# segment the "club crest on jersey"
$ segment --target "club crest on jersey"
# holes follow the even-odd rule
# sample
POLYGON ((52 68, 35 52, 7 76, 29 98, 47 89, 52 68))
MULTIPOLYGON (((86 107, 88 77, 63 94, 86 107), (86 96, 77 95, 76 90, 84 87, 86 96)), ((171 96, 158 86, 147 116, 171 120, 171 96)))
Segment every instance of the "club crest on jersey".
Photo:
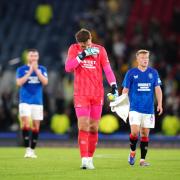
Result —
POLYGON ((153 77, 152 73, 149 73, 148 76, 151 80, 153 77))
POLYGON ((134 79, 138 79, 138 75, 134 75, 134 77, 133 75, 134 79))

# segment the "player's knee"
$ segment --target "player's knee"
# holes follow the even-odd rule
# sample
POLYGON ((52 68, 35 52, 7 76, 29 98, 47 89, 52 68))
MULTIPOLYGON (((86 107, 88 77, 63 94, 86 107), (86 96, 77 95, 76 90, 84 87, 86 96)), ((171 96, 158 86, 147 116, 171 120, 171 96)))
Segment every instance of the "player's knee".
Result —
POLYGON ((80 120, 82 119, 78 120, 78 129, 84 131, 89 131, 89 124, 87 120, 86 119, 82 120, 80 120))
POLYGON ((22 129, 30 130, 29 129, 31 128, 30 125, 25 125, 27 124, 23 125, 22 124, 22 129))
POLYGON ((26 121, 22 122, 22 129, 30 129, 30 123, 28 122, 24 122, 26 121))
POLYGON ((39 130, 40 126, 37 124, 33 124, 32 127, 32 129, 39 130))
POLYGON ((77 128, 81 131, 87 131, 88 133, 89 129, 88 127, 80 126, 77 128))
POLYGON ((89 132, 93 132, 94 133, 98 132, 98 128, 96 127, 91 127, 89 130, 89 132))
POLYGON ((141 137, 148 137, 149 133, 143 132, 141 132, 141 137))
POLYGON ((78 123, 78 129, 84 131, 89 131, 89 127, 87 123, 78 123))
POLYGON ((33 127, 32 130, 33 132, 37 132, 38 134, 39 130, 39 127, 33 127))
POLYGON ((135 132, 131 132, 132 136, 135 136, 133 137, 138 136, 139 132, 137 131, 133 131, 135 132))
POLYGON ((89 131, 94 133, 97 132, 98 132, 98 125, 94 124, 90 124, 89 131))

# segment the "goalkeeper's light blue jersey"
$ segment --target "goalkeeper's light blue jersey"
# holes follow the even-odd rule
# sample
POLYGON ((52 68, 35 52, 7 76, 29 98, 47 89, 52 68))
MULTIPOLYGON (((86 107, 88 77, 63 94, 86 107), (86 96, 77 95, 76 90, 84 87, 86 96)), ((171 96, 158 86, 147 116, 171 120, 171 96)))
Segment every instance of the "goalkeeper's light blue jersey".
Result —
MULTIPOLYGON (((19 94, 19 102, 21 103, 34 104, 41 105, 43 104, 42 89, 43 88, 42 84, 38 78, 35 72, 33 72, 29 77, 27 81, 20 87, 19 94)), ((22 77, 28 72, 30 67, 26 65, 19 67, 16 72, 16 78, 20 78, 22 77)), ((45 77, 47 77, 47 71, 45 67, 39 65, 38 68, 45 77)))
POLYGON ((129 89, 130 110, 131 111, 136 111, 142 113, 149 114, 153 114, 154 112, 154 91, 156 86, 160 86, 161 85, 161 81, 159 77, 158 72, 154 69, 149 67, 146 69, 147 70, 143 72, 137 68, 133 68, 128 71, 125 76, 122 86, 129 89))

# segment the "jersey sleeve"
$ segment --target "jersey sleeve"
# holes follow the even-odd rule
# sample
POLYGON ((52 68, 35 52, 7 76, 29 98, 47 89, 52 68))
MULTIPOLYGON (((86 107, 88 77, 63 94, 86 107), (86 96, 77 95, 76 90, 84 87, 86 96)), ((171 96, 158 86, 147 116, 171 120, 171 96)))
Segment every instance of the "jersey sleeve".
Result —
POLYGON ((106 78, 108 81, 109 85, 111 85, 115 83, 116 85, 116 79, 114 74, 111 68, 110 64, 108 64, 108 65, 103 67, 103 69, 105 73, 106 78))
POLYGON ((129 90, 131 83, 131 78, 132 80, 131 76, 131 72, 129 70, 126 74, 124 79, 122 85, 124 88, 128 88, 129 90))
POLYGON ((48 78, 47 68, 43 67, 41 67, 41 69, 43 76, 46 76, 44 77, 48 78))
POLYGON ((24 76, 25 74, 25 72, 20 68, 18 68, 16 72, 16 78, 20 78, 24 76))
POLYGON ((154 87, 162 85, 162 82, 157 71, 155 69, 155 78, 154 87))
POLYGON ((79 66, 80 62, 77 57, 77 53, 76 48, 74 45, 71 45, 69 48, 68 53, 65 64, 65 71, 67 72, 71 72, 76 68, 79 66))
POLYGON ((109 61, 107 53, 104 47, 103 46, 100 50, 100 60, 102 67, 104 67, 109 64, 110 64, 109 61))
POLYGON ((77 53, 75 49, 74 45, 71 45, 68 50, 67 58, 66 61, 70 59, 73 59, 77 57, 77 53))

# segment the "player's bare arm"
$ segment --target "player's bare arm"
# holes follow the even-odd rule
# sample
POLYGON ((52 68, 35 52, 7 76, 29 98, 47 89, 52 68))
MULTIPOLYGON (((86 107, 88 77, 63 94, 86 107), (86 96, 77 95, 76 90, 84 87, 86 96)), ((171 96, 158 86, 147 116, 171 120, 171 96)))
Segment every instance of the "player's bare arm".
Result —
POLYGON ((44 76, 38 68, 37 64, 35 63, 32 64, 34 72, 36 73, 39 79, 43 85, 47 85, 48 83, 48 78, 44 76))
POLYGON ((156 86, 155 88, 155 92, 158 106, 157 104, 157 111, 159 112, 158 115, 161 115, 163 113, 162 102, 162 91, 160 86, 156 86))
POLYGON ((16 83, 18 86, 22 86, 28 79, 31 74, 32 74, 33 70, 33 66, 31 65, 29 70, 23 77, 19 78, 16 79, 16 83))

